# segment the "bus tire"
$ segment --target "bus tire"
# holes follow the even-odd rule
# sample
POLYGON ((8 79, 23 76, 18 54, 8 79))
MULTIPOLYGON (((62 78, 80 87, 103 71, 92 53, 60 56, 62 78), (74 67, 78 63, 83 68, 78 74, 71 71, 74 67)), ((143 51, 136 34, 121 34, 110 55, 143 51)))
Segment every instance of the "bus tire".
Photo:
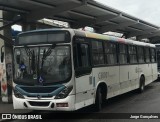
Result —
POLYGON ((142 93, 144 91, 145 85, 145 80, 144 76, 141 76, 139 86, 139 90, 138 88, 139 93, 142 93))
POLYGON ((101 87, 98 87, 96 94, 95 104, 94 108, 95 106, 95 111, 100 111, 102 108, 102 103, 103 99, 102 94, 101 87))

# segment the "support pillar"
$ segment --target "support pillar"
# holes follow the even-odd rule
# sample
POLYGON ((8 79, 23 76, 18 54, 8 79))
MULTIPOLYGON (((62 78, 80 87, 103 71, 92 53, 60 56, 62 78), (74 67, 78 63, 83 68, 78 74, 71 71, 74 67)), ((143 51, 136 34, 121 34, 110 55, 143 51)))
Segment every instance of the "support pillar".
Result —
MULTIPOLYGON (((7 85, 5 80, 4 79, 4 75, 5 71, 4 73, 5 66, 3 61, 2 63, 0 60, 0 84, 1 88, 0 86, 1 89, 0 93, 1 91, 0 97, 1 95, 0 99, 3 101, 8 101, 8 98, 6 98, 7 94, 7 85)), ((3 47, 4 47, 4 40, 0 38, 0 49, 2 49, 3 48, 3 51, 4 49, 3 47)), ((0 18, 3 18, 3 13, 4 12, 0 11, 0 18)), ((0 27, 3 26, 3 22, 0 22, 0 27)), ((2 31, 1 29, 0 34, 4 35, 2 34, 4 33, 3 30, 2 31)), ((0 55, 1 57, 1 53, 0 55)))
MULTIPOLYGON (((3 53, 4 51, 4 60, 2 63, 0 60, 0 74, 1 90, 1 96, 2 102, 12 102, 12 75, 13 77, 12 70, 12 60, 13 54, 12 49, 13 51, 13 46, 11 44, 7 43, 7 40, 1 39, 0 40, 0 48, 3 53)), ((6 37, 12 39, 11 31, 11 27, 8 27, 2 30, 0 30, 0 33, 6 37)), ((13 15, 11 14, 5 13, 7 12, 0 11, 0 18, 6 19, 7 17, 7 19, 12 18, 13 15)), ((0 26, 2 26, 5 24, 2 22, 1 21, 0 26)), ((1 57, 1 53, 0 51, 0 55, 1 57)))

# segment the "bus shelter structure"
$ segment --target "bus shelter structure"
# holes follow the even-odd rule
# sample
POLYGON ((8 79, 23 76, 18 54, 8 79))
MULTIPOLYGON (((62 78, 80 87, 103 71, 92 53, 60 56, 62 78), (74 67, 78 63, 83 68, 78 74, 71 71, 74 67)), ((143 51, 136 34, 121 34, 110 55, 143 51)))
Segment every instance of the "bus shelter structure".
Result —
MULTIPOLYGON (((13 17, 9 20, 5 20, 8 21, 16 22, 20 21, 27 22, 32 22, 43 18, 47 18, 65 21, 65 22, 69 22, 71 28, 78 28, 88 26, 93 27, 96 31, 97 33, 101 33, 109 31, 111 31, 123 33, 126 38, 136 36, 138 40, 145 38, 149 38, 151 40, 158 39, 158 38, 160 34, 160 30, 159 26, 157 26, 137 18, 129 15, 125 13, 112 8, 107 6, 105 6, 95 1, 91 0, 44 0, 13 0, 15 1, 0 0, 0 9, 6 11, 11 12, 13 17), (19 16, 19 19, 17 18, 16 20, 16 16, 19 16)), ((1 29, 3 29, 3 27, 0 28, 1 29)))
POLYGON ((4 102, 8 102, 11 91, 8 85, 12 78, 11 61, 12 56, 11 55, 12 51, 8 44, 12 45, 12 41, 8 40, 11 36, 9 33, 11 25, 18 23, 22 25, 23 30, 28 30, 37 28, 34 23, 41 19, 45 18, 63 21, 68 22, 71 28, 82 28, 86 26, 93 27, 97 33, 102 33, 110 31, 122 33, 125 38, 136 37, 137 40, 140 40, 146 38, 150 40, 150 42, 155 42, 160 40, 160 27, 147 22, 138 18, 129 15, 125 13, 110 7, 101 4, 93 0, 37 0, 0 0, 0 10, 2 10, 0 13, 0 32, 1 30, 0 36, 1 40, 0 45, 1 51, 4 50, 5 54, 5 62, 1 62, 0 70, 1 90, 2 97, 4 102))

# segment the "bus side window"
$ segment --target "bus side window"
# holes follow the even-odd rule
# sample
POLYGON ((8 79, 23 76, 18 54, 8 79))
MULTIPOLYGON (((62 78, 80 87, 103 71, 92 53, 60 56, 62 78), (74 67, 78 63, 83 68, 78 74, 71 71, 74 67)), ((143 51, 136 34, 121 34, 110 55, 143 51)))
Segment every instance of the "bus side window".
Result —
POLYGON ((76 43, 76 45, 74 47, 74 63, 76 76, 80 76, 88 74, 91 72, 91 66, 90 55, 89 46, 88 44, 80 43, 76 43))
POLYGON ((108 65, 113 65, 117 64, 117 53, 116 55, 117 51, 117 45, 114 43, 109 42, 105 42, 105 63, 108 65))
MULTIPOLYGON (((154 63, 156 62, 156 52, 155 49, 151 48, 151 62, 154 63)), ((160 56, 159 55, 159 53, 157 53, 158 55, 157 55, 157 59, 159 59, 160 56)), ((159 60, 158 61, 159 61, 159 60)))
POLYGON ((128 59, 127 46, 128 45, 123 44, 119 44, 119 63, 122 64, 127 64, 129 62, 128 59))
POLYGON ((136 46, 132 45, 130 45, 129 48, 129 55, 130 63, 133 64, 134 64, 138 62, 137 57, 137 51, 136 46))
POLYGON ((103 45, 102 41, 95 40, 93 41, 92 42, 92 48, 93 62, 94 66, 103 65, 105 64, 104 59, 104 52, 103 45))
POLYGON ((144 63, 145 61, 144 52, 144 48, 142 47, 138 47, 138 59, 139 63, 144 63))
POLYGON ((89 46, 86 44, 77 44, 77 46, 78 54, 77 52, 78 58, 78 62, 79 60, 78 65, 80 67, 89 67, 90 66, 89 59, 89 46))
POLYGON ((149 48, 145 48, 145 62, 148 63, 150 62, 150 53, 149 48))

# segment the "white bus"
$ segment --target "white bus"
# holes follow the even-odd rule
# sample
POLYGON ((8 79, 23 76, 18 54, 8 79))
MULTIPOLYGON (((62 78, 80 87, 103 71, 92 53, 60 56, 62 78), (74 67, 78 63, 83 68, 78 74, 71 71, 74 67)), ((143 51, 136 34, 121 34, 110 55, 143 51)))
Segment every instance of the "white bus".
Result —
POLYGON ((50 110, 59 111, 73 111, 93 104, 97 110, 101 109, 103 101, 118 95, 137 89, 142 92, 145 86, 157 79, 157 71, 156 54, 155 45, 151 44, 114 37, 70 29, 45 29, 43 30, 39 30, 26 32, 19 34, 14 47, 14 59, 13 100, 14 109, 50 110))

